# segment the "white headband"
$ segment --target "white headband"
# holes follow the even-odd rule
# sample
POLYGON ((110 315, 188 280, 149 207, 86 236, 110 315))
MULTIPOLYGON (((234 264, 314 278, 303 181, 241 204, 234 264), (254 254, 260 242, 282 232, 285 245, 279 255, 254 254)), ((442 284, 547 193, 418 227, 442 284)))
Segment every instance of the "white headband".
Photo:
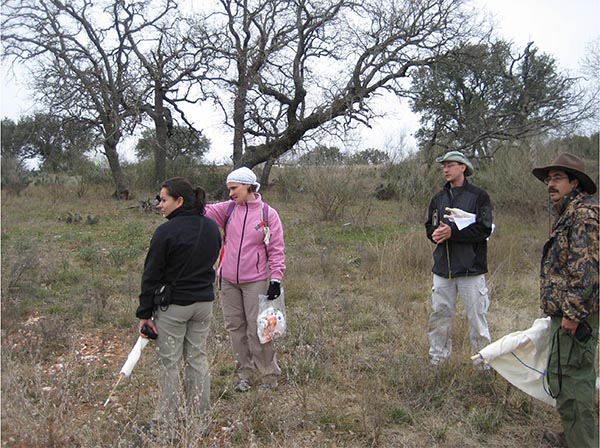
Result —
POLYGON ((257 192, 260 188, 260 183, 257 182, 257 178, 254 172, 250 169, 246 167, 242 167, 233 171, 227 176, 226 183, 234 182, 237 183, 251 185, 255 186, 257 192))

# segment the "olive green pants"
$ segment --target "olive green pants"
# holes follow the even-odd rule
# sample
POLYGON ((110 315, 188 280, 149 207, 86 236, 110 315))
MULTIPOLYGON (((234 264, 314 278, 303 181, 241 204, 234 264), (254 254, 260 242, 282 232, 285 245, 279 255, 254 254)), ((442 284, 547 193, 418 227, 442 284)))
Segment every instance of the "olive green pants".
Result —
POLYGON ((156 316, 156 325, 159 332, 157 343, 161 366, 159 381, 160 385, 160 394, 154 420, 167 427, 176 428, 178 421, 186 421, 190 426, 202 425, 210 409, 210 391, 211 381, 206 350, 206 344, 212 318, 213 302, 197 302, 186 306, 170 305, 166 311, 158 310, 156 316), (181 400, 180 370, 183 364, 184 372, 184 400, 181 400))
POLYGON ((556 406, 560 415, 567 442, 568 448, 598 448, 598 427, 595 421, 595 385, 596 381, 595 364, 596 347, 598 342, 598 311, 590 316, 587 320, 592 328, 592 337, 584 343, 580 342, 560 329, 562 317, 552 317, 551 321, 552 346, 551 357, 549 365, 549 384, 553 395, 559 394, 556 400, 556 406), (562 376, 562 384, 559 385, 559 376, 562 376), (559 375, 559 358, 560 368, 561 375, 559 375), (558 342, 556 337, 558 333, 558 342))

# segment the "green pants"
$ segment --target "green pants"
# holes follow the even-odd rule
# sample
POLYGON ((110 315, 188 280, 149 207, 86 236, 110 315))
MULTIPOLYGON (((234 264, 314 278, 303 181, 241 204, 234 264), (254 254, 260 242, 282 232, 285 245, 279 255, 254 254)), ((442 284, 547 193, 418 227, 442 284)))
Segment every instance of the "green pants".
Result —
POLYGON ((160 379, 160 395, 154 419, 165 427, 175 429, 179 420, 185 420, 189 425, 203 425, 203 419, 210 410, 210 388, 211 382, 206 351, 206 343, 212 318, 213 302, 197 302, 186 306, 170 305, 166 311, 158 310, 156 316, 156 324, 159 334, 157 341, 158 345, 158 352, 161 362, 160 379), (182 366, 184 370, 184 400, 180 400, 180 387, 179 376, 182 366))
POLYGON ((552 317, 551 328, 553 343, 549 368, 549 382, 550 388, 554 395, 559 394, 556 400, 556 406, 560 415, 567 442, 568 448, 598 448, 598 427, 595 421, 595 408, 594 404, 596 375, 595 370, 595 357, 598 340, 598 311, 586 319, 592 328, 593 333, 591 338, 585 343, 580 342, 560 329, 562 317, 552 317), (559 387, 559 350, 560 352, 560 368, 562 375, 562 383, 559 387), (556 337, 558 330, 558 344, 556 337))

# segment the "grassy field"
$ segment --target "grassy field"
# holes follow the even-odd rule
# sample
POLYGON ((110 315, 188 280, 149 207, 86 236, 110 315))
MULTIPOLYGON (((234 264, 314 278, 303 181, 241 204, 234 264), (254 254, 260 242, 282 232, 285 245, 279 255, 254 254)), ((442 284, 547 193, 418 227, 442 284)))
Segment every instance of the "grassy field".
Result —
MULTIPOLYGON (((497 375, 481 375, 472 368, 465 315, 459 305, 454 331, 454 352, 449 363, 435 370, 428 363, 427 323, 430 307, 432 244, 426 239, 422 223, 426 205, 402 201, 377 201, 365 195, 347 203, 332 222, 316 219, 318 199, 277 186, 265 194, 265 200, 278 209, 285 227, 288 270, 284 282, 289 326, 287 336, 278 343, 278 357, 283 373, 279 388, 273 392, 234 393, 233 362, 220 308, 216 306, 209 346, 215 426, 210 436, 202 440, 182 425, 180 442, 172 446, 197 447, 541 447, 543 430, 561 428, 555 409, 526 396, 497 375)), ((119 447, 154 446, 138 434, 138 429, 151 418, 157 395, 157 355, 150 344, 130 378, 120 384, 109 407, 103 405, 136 338, 135 312, 143 262, 152 232, 163 219, 157 214, 140 212, 135 201, 119 202, 111 200, 109 187, 88 188, 81 198, 58 185, 24 191, 20 196, 2 195, 2 447, 119 447)), ((490 240, 488 280, 492 305, 488 316, 493 339, 529 326, 540 314, 538 303, 538 261, 549 226, 540 188, 538 209, 524 214, 495 211, 496 231, 490 240)))

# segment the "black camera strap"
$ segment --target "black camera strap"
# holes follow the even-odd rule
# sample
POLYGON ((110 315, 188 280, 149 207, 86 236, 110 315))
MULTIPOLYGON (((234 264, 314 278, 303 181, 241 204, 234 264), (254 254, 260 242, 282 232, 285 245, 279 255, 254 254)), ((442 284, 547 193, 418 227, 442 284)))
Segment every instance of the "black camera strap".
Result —
POLYGON ((560 353, 560 343, 559 339, 560 327, 559 327, 554 334, 552 338, 552 343, 550 349, 546 371, 546 379, 548 387, 546 391, 551 397, 556 399, 560 394, 562 387, 562 371, 560 353), (558 377, 558 390, 556 394, 553 393, 550 386, 550 364, 555 343, 556 341, 557 348, 557 371, 556 373, 558 377))

